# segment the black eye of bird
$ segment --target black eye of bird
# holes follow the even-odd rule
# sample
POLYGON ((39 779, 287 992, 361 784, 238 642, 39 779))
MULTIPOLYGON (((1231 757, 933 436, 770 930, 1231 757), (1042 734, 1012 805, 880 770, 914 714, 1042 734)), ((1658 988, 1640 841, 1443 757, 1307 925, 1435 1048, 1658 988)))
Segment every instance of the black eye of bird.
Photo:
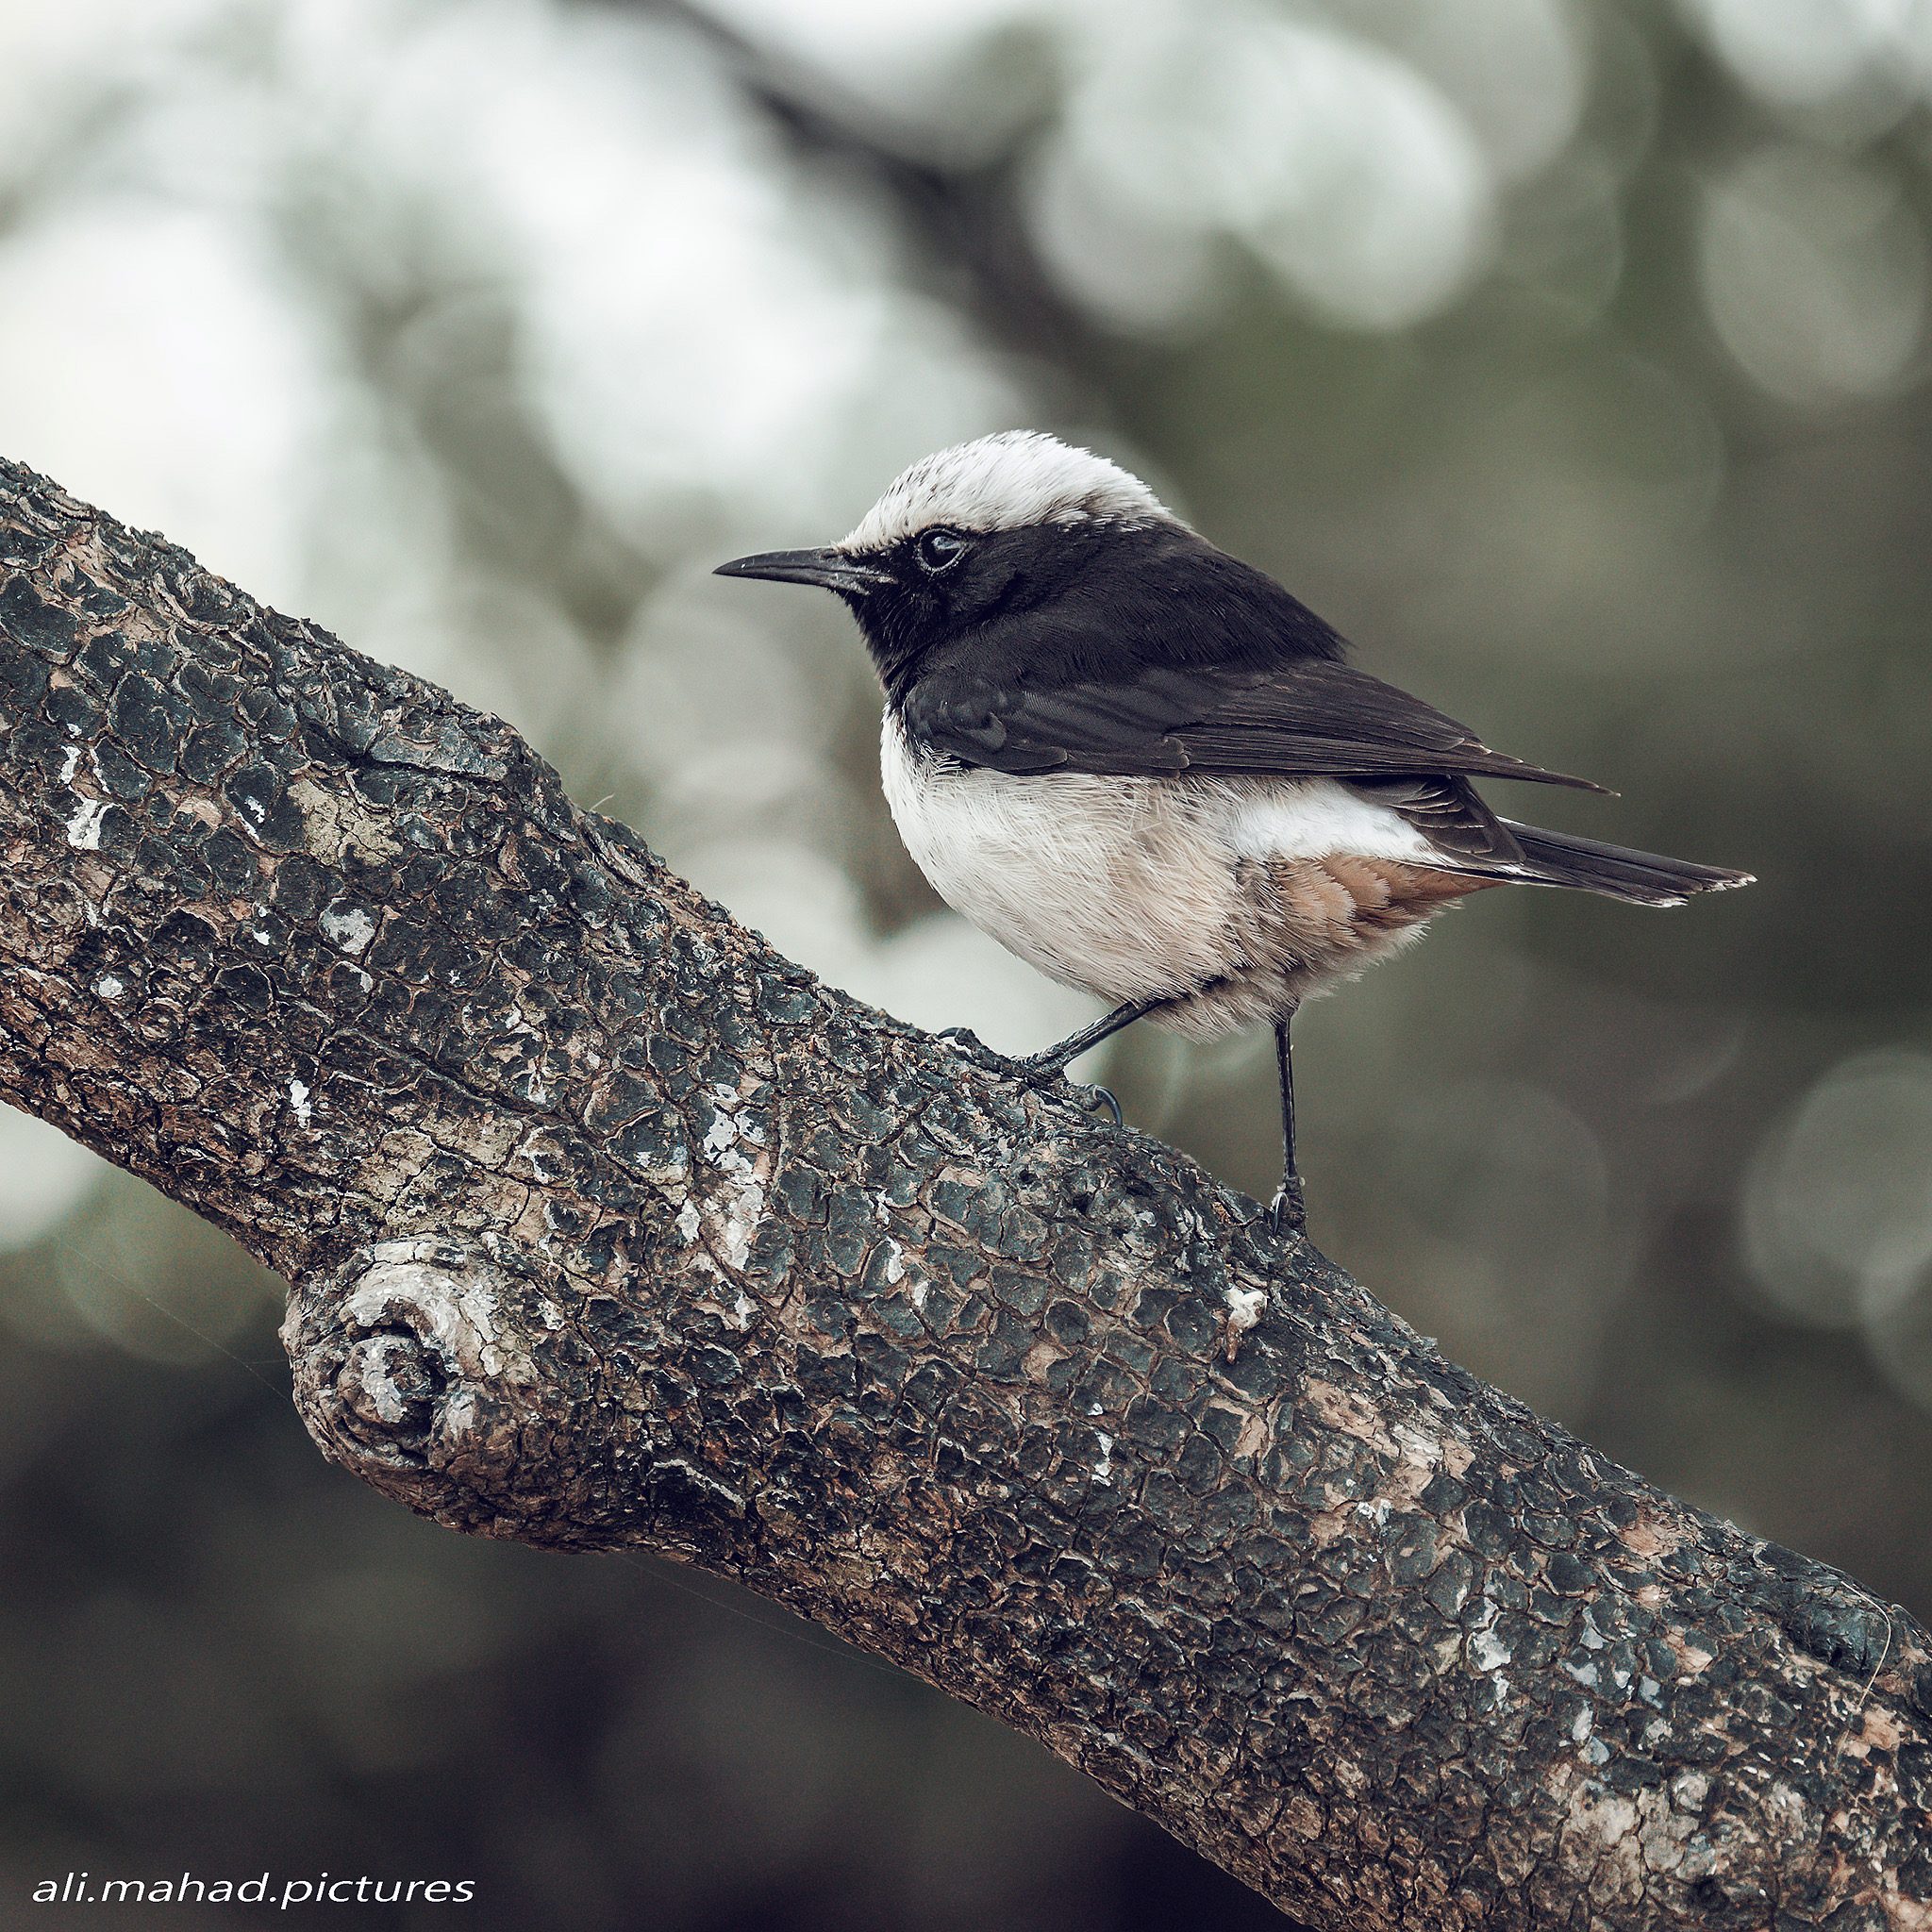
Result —
POLYGON ((945 526, 935 526, 923 532, 916 541, 915 554, 922 568, 932 575, 941 574, 957 563, 968 548, 968 541, 961 532, 945 526))

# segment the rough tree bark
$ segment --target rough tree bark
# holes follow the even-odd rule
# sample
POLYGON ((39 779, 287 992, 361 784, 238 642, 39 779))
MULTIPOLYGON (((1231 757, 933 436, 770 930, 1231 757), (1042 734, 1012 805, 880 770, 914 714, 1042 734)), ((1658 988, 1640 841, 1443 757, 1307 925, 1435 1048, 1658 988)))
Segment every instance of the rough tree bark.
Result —
POLYGON ((1169 1149, 1015 1085, 992 1057, 958 1052, 820 985, 667 873, 628 830, 582 810, 508 727, 248 600, 162 541, 132 534, 21 468, 0 467, 0 1091, 223 1226, 291 1284, 286 1333, 302 1416, 325 1452, 389 1495, 454 1527, 570 1549, 641 1546, 732 1575, 1030 1734, 1315 1928, 1932 1928, 1932 1655, 1924 1631, 1834 1573, 1665 1497, 1452 1364, 1344 1275, 1169 1149))

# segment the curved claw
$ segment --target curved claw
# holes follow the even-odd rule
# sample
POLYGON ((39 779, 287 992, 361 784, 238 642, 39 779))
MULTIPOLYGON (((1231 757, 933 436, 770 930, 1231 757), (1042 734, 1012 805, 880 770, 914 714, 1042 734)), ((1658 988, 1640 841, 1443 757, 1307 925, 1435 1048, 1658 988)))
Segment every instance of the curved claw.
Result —
POLYGON ((1036 1058, 1016 1062, 1023 1077, 1037 1090, 1043 1090, 1057 1081, 1063 1081, 1082 1105, 1093 1108, 1104 1108, 1116 1127, 1124 1126, 1124 1116, 1114 1093, 1103 1086, 1067 1079, 1065 1060, 1036 1058))
POLYGON ((1069 1085, 1084 1105, 1091 1108, 1103 1108, 1110 1116, 1114 1127, 1124 1127, 1124 1119, 1120 1106, 1113 1092, 1104 1086, 1068 1081, 1069 1085))
POLYGON ((1286 1233, 1306 1234, 1306 1204, 1304 1189, 1297 1175, 1291 1182, 1286 1181, 1274 1197, 1267 1211, 1271 1231, 1278 1237, 1286 1233))

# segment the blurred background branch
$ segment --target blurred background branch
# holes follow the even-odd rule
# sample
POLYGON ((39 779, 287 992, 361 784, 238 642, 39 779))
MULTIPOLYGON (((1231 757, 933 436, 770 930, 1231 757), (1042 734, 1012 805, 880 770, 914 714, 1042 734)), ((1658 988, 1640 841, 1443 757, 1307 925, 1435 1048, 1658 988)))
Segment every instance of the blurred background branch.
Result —
MULTIPOLYGON (((1275 568, 1387 673, 1513 747, 1624 791, 1567 824, 1759 872, 1753 893, 1665 921, 1497 894, 1304 1024, 1310 1168, 1329 1248, 1462 1359, 1672 1490, 1932 1609, 1932 712, 1925 9, 1849 0, 1605 0, 1290 5, 723 0, 686 16, 559 0, 0 0, 0 442, 259 591, 490 705, 787 952, 908 1018, 1028 1048, 1084 1017, 932 905, 875 799, 874 693, 837 612, 718 597, 711 561, 842 530, 901 462, 957 435, 1036 421, 1119 454, 1213 536, 1275 568)), ((275 1293, 198 1227, 29 1122, 0 1118, 0 1624, 13 1687, 0 1707, 6 1873, 221 1854, 321 1867, 350 1844, 481 1866, 480 1924, 625 1927, 647 1880, 656 1927, 1127 1927, 1251 1907, 1036 1754, 902 1682, 691 1602, 656 1571, 555 1564, 425 1532, 319 1470, 279 1400, 275 1293), (290 1629, 315 1633, 302 1681, 281 1669, 290 1629)), ((1270 1069, 1260 1046, 1191 1056, 1149 1038, 1108 1066, 1132 1116, 1249 1189, 1267 1183, 1270 1069)))

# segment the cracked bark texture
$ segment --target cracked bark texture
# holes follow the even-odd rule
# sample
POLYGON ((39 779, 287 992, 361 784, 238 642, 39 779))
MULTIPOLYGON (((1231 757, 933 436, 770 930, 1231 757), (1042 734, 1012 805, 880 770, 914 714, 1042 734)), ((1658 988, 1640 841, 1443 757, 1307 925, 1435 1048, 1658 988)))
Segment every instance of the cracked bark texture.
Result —
POLYGON ((291 1285, 286 1334, 302 1417, 325 1453, 387 1494, 453 1527, 571 1550, 641 1546, 729 1574, 1030 1734, 1314 1928, 1932 1928, 1932 1653, 1924 1631, 1837 1574, 1668 1498, 1455 1366, 1307 1244, 1274 1240, 1255 1208, 1167 1148, 1015 1086, 995 1058, 956 1051, 822 986, 663 869, 631 832, 573 806, 556 775, 504 724, 251 601, 162 541, 131 533, 22 468, 0 470, 0 1091, 225 1228, 291 1285))

